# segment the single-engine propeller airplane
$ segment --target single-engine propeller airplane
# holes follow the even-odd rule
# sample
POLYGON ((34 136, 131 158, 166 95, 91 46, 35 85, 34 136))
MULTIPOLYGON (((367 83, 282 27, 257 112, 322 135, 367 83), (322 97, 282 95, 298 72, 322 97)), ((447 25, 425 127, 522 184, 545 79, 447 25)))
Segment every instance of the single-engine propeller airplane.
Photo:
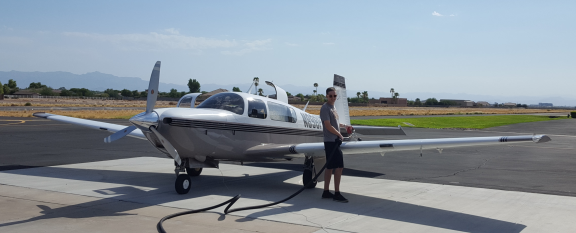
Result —
MULTIPOLYGON (((149 83, 146 111, 136 115, 128 120, 134 125, 127 127, 119 125, 40 112, 34 116, 112 132, 104 141, 109 143, 126 136, 148 140, 154 147, 175 161, 175 172, 177 177, 175 187, 178 194, 188 193, 191 188, 191 176, 199 176, 203 168, 218 168, 219 161, 258 161, 263 162, 289 160, 296 158, 305 158, 303 176, 303 183, 308 184, 317 173, 316 167, 321 167, 326 163, 323 140, 322 123, 319 116, 311 114, 289 105, 286 91, 270 82, 265 82, 276 89, 276 99, 250 94, 250 89, 247 93, 229 92, 216 94, 208 98, 195 107, 195 100, 201 93, 187 94, 180 99, 176 108, 167 108, 153 109, 157 99, 161 64, 159 60, 154 66, 149 83)), ((341 145, 341 150, 347 155, 366 153, 382 153, 406 150, 440 149, 454 147, 528 142, 543 143, 551 140, 547 135, 506 136, 426 139, 361 141, 357 135, 406 135, 401 127, 382 127, 354 126, 352 131, 341 129, 347 138, 341 145)), ((335 75, 333 84, 339 97, 335 104, 340 123, 350 126, 350 121, 344 76, 335 75)), ((315 182, 307 188, 315 188, 315 182)))

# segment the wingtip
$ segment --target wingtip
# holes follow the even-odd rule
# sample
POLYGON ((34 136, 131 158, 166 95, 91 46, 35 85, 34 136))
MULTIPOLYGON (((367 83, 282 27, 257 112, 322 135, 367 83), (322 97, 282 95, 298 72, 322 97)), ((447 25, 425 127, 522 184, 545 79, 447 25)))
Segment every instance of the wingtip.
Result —
POLYGON ((551 138, 549 136, 545 135, 536 135, 534 136, 533 137, 533 141, 536 143, 543 143, 551 141, 551 138))

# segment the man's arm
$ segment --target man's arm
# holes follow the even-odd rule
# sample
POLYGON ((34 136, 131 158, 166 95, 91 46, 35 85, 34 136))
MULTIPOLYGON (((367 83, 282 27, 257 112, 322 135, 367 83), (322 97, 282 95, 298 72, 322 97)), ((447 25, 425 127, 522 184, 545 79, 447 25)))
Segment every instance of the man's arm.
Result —
POLYGON ((342 140, 343 140, 343 136, 340 134, 339 130, 335 129, 330 123, 330 120, 325 120, 327 121, 323 121, 324 128, 325 128, 331 133, 336 135, 342 140))

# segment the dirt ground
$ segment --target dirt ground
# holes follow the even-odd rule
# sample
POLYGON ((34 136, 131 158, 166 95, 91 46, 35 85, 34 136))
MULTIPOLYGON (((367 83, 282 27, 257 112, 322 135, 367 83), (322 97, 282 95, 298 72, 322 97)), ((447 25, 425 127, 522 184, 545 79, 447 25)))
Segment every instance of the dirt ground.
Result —
MULTIPOLYGON (((120 109, 116 110, 56 110, 50 111, 50 113, 88 119, 110 119, 121 118, 126 119, 143 111, 146 105, 146 101, 142 100, 110 100, 88 99, 42 99, 29 98, 25 99, 12 99, 0 101, 0 106, 8 107, 11 106, 25 106, 28 102, 33 107, 116 107, 120 109), (124 109, 133 107, 142 108, 142 110, 124 109)), ((350 107, 350 116, 399 116, 422 115, 455 115, 498 114, 517 114, 540 113, 564 113, 568 110, 558 109, 535 109, 513 108, 460 108, 456 107, 452 108, 418 107, 350 107)), ((38 111, 28 110, 6 111, 0 110, 0 116, 21 117, 32 117, 32 114, 38 111)), ((155 108, 175 107, 178 101, 158 101, 155 108)), ((312 114, 318 114, 322 105, 309 105, 305 111, 312 114)), ((303 109, 305 105, 292 105, 297 108, 303 109)))

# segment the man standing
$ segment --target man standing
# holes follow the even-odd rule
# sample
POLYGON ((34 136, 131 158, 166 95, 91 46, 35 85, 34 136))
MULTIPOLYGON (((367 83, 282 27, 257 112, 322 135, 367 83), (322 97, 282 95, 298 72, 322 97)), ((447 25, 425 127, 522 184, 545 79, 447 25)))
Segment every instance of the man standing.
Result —
POLYGON ((342 196, 339 189, 343 168, 343 155, 340 149, 340 145, 344 137, 340 133, 339 128, 347 126, 338 123, 338 115, 334 106, 334 104, 337 98, 335 88, 331 87, 326 89, 327 102, 321 107, 320 114, 321 121, 323 122, 323 129, 325 150, 327 162, 324 176, 325 180, 324 187, 324 191, 321 198, 334 198, 332 200, 346 203, 348 200, 342 196), (329 192, 329 186, 333 171, 334 171, 334 183, 335 193, 333 194, 329 192))

